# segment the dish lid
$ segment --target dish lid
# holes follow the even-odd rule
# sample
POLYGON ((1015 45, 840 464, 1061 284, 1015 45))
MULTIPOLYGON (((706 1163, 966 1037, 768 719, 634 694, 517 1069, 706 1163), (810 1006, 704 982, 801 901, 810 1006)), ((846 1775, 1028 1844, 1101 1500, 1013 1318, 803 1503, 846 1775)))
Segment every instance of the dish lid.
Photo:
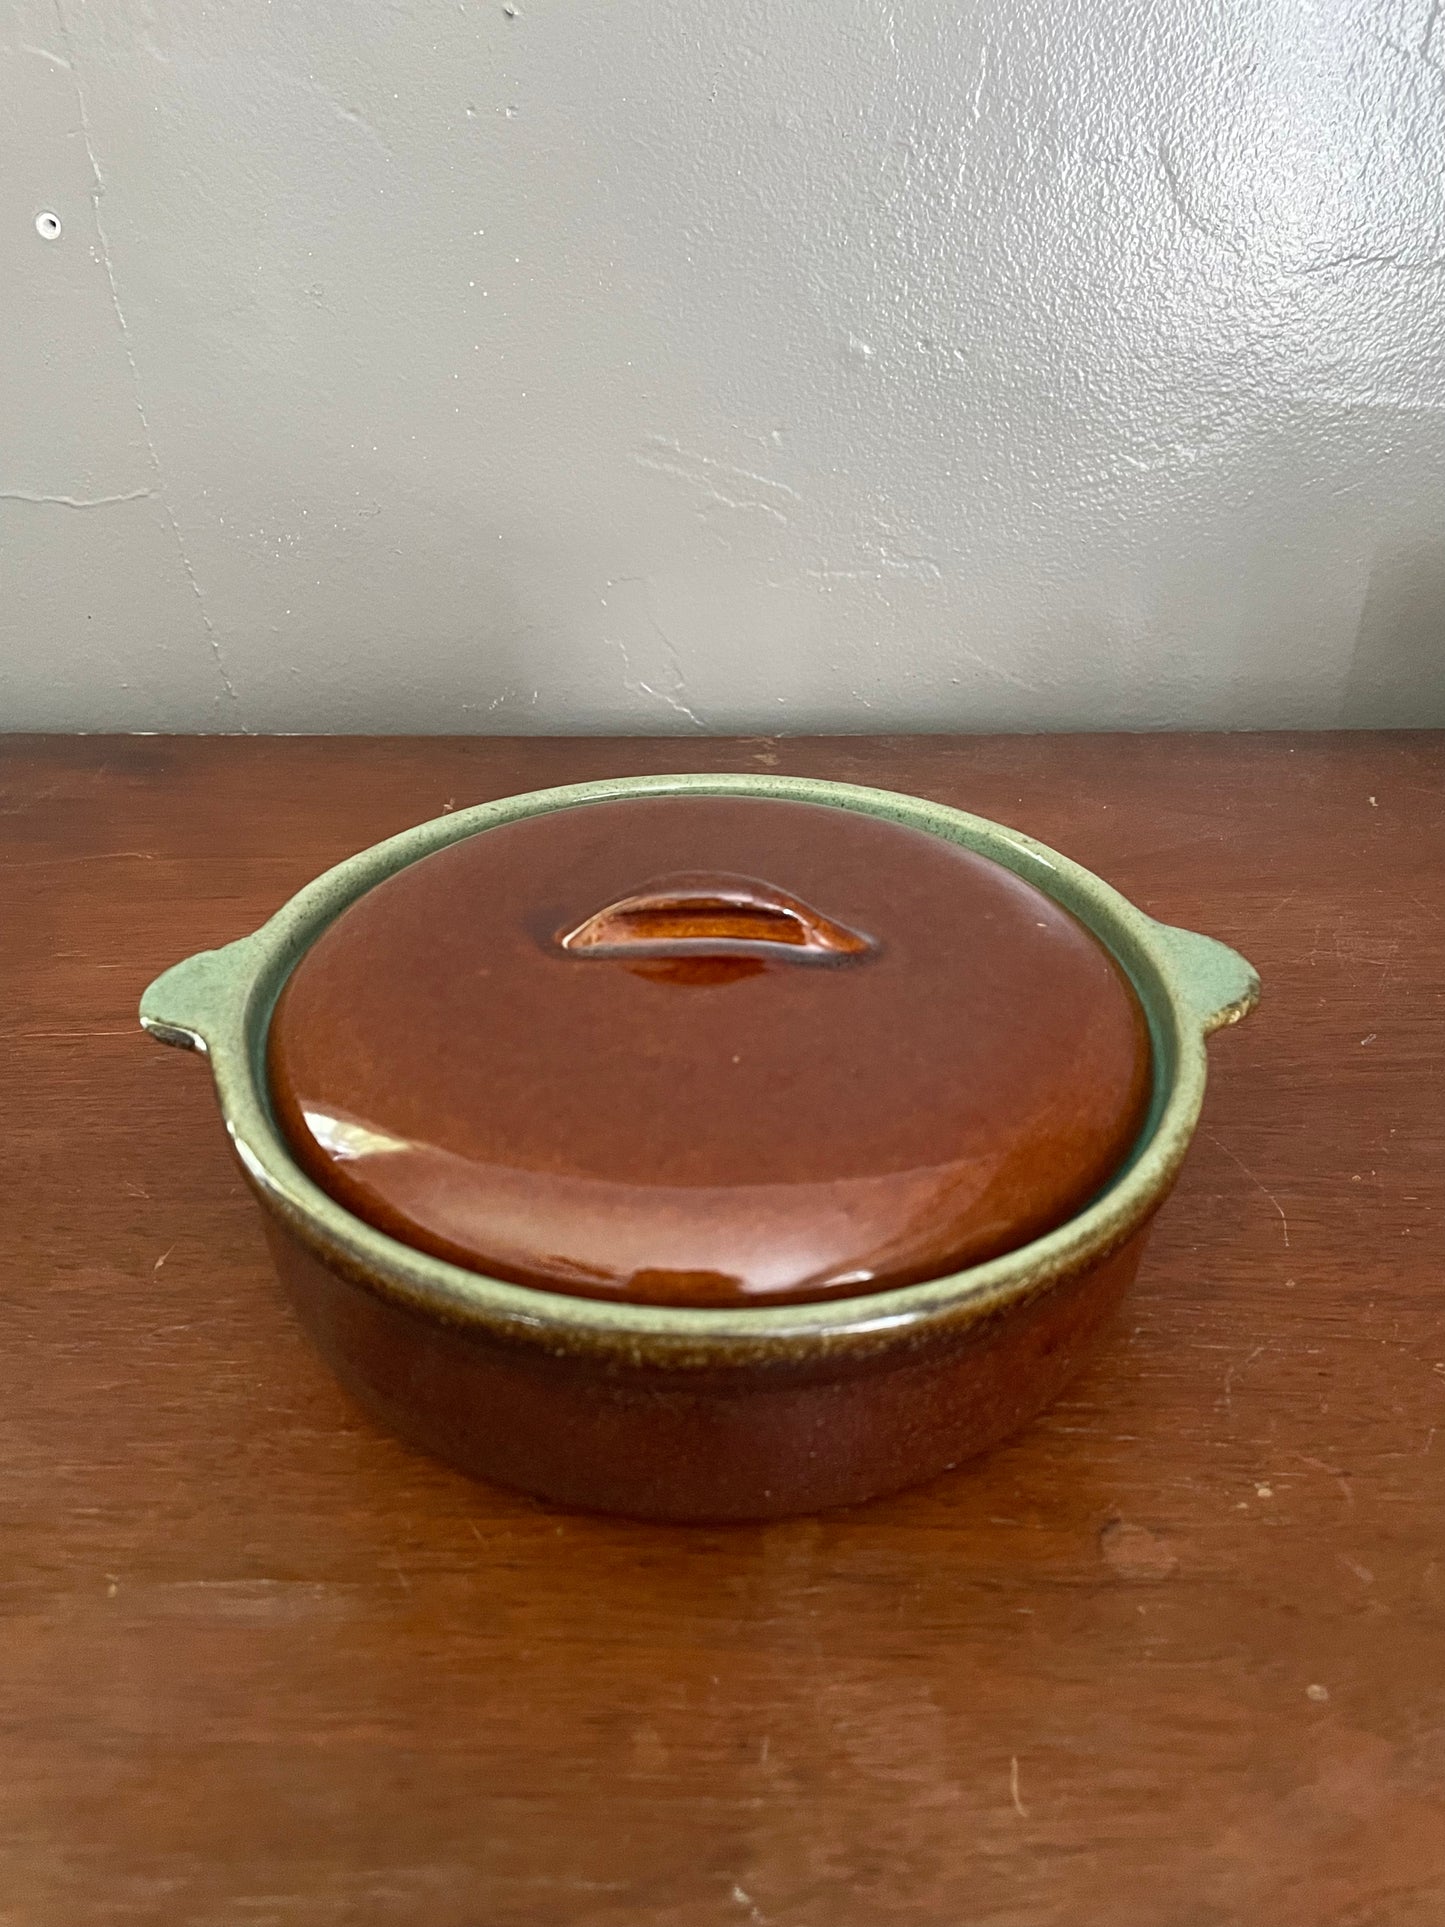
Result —
POLYGON ((886 1290, 984 1261, 1045 1233, 1078 1212, 1124 1163, 1143 1123, 1151 1087, 1148 1029, 1132 985, 1104 945, 1060 905, 1008 869, 953 842, 869 813, 775 799, 696 795, 605 800, 523 817, 463 839, 401 870, 350 905, 303 956, 281 992, 268 1035, 268 1083, 279 1125, 303 1169, 345 1207, 393 1237, 474 1270, 553 1291, 696 1307, 812 1300, 886 1290))

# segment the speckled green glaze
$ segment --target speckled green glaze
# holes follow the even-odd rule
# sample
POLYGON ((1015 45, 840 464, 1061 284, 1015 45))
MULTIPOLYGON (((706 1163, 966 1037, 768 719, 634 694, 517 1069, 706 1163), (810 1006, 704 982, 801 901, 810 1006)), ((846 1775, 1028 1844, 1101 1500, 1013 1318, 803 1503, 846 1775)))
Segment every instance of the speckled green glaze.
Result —
POLYGON ((681 1371, 797 1362, 802 1353, 841 1365, 986 1320, 1119 1249, 1141 1228, 1173 1182, 1197 1121, 1206 1083, 1205 1035, 1246 1015, 1259 997, 1258 977, 1244 959, 1212 939, 1154 922, 1091 873, 1033 840, 985 819, 902 794, 817 780, 760 775, 722 774, 604 780, 515 796, 422 824, 341 863, 298 894, 257 933, 175 965, 152 984, 141 1002, 140 1023, 159 1039, 207 1054, 226 1124, 249 1180, 279 1223, 334 1270, 424 1316, 526 1349, 681 1371), (876 814, 963 844, 1027 878, 1078 916, 1116 955, 1134 982, 1151 1026, 1156 1083, 1150 1115, 1132 1160, 1113 1184, 1078 1217, 1025 1247, 968 1270, 889 1292, 809 1304, 732 1310, 676 1308, 558 1296, 470 1272, 401 1244, 348 1213, 306 1177, 291 1158, 269 1112, 262 1069, 268 1019, 286 975, 324 928, 357 897, 398 870, 435 850, 514 818, 620 797, 691 794, 788 799, 876 814))

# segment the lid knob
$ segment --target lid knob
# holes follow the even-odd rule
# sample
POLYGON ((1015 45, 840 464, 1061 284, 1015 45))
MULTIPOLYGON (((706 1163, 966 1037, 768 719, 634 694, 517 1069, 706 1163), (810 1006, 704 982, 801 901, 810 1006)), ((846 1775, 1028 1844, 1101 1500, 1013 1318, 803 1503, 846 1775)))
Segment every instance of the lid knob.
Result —
POLYGON ((740 875, 686 873, 656 879, 641 890, 617 900, 557 937, 560 947, 575 956, 620 959, 761 956, 805 963, 831 963, 864 957, 877 948, 872 939, 828 917, 800 899, 766 882, 740 875))

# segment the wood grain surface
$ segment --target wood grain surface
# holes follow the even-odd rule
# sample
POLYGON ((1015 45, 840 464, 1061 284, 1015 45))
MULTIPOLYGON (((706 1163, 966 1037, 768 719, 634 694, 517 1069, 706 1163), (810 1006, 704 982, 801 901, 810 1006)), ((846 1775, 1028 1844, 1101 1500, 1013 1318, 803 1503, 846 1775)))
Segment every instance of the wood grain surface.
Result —
POLYGON ((669 741, 7 739, 0 760, 5 1275, 0 1381, 0 1920, 5 1926, 448 1927, 1440 1927, 1445 1890, 1445 738, 1360 734, 1312 736, 669 741), (1259 965, 1266 999, 1247 1026, 1214 1039, 1207 1116, 1112 1345, 1067 1398, 1014 1444, 932 1486, 855 1512, 760 1527, 679 1530, 567 1515, 471 1483, 384 1436, 350 1408, 296 1331, 220 1128, 203 1063, 149 1043, 134 1024, 138 992, 163 965, 249 930, 325 865, 419 819, 516 790, 610 773, 767 767, 908 789, 999 818, 1069 851, 1156 915, 1221 936, 1259 965))

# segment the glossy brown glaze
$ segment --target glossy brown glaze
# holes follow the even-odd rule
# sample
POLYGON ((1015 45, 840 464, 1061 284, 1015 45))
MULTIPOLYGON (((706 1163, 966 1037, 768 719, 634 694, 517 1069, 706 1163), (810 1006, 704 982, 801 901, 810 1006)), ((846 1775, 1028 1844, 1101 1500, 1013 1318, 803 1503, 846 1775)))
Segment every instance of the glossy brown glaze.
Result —
POLYGON ((382 1298, 268 1216, 267 1235, 275 1264, 314 1340, 353 1395, 398 1432, 472 1474, 578 1509, 677 1522, 758 1520, 851 1505, 926 1479, 983 1451, 1048 1406, 1083 1363, 1138 1268, 1148 1225, 1108 1258, 961 1330, 929 1334, 866 1365, 843 1371, 825 1356, 801 1350, 797 1369, 667 1371, 641 1355, 630 1369, 602 1371, 588 1361, 505 1345, 382 1298))
POLYGON ((625 963, 657 958, 675 961, 830 962, 866 957, 876 947, 868 937, 834 922, 799 899, 754 879, 731 876, 687 875, 663 879, 596 912, 556 938, 561 948, 574 955, 625 963))
POLYGON ((953 1270, 1015 1247, 1073 1215, 1119 1167, 1138 1131, 1150 1088, 1147 1031, 1134 993, 1105 949, 1064 910, 1010 872, 955 845, 876 817, 794 803, 730 797, 602 802, 518 821, 467 839, 408 868, 349 908, 304 957, 283 992, 271 1026, 268 1070, 276 1114, 304 1168, 350 1210, 409 1243, 493 1275, 565 1292, 694 1305, 815 1299, 868 1292, 953 1270))

